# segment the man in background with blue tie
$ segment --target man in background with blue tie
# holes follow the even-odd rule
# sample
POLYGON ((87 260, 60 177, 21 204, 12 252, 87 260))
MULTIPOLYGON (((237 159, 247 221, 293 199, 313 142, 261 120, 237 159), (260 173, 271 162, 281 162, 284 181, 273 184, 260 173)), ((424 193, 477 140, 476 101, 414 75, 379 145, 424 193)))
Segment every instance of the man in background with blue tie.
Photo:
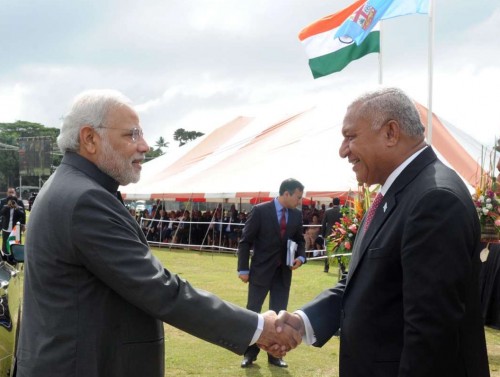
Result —
MULTIPOLYGON (((260 313, 267 294, 270 293, 270 300, 269 309, 278 312, 287 308, 292 275, 292 271, 298 268, 306 261, 305 246, 302 227, 302 212, 296 208, 301 202, 304 186, 297 180, 290 178, 281 183, 278 197, 271 201, 256 205, 250 213, 244 227, 238 248, 238 270, 239 278, 245 283, 249 283, 247 309, 260 313), (296 242, 298 246, 292 266, 287 266, 287 247, 288 239, 296 242), (250 252, 253 248, 253 255, 249 266, 250 252)), ((256 346, 250 346, 245 353, 240 367, 249 367, 256 359, 260 349, 256 346)), ((278 367, 287 367, 286 361, 268 354, 268 362, 278 367)))

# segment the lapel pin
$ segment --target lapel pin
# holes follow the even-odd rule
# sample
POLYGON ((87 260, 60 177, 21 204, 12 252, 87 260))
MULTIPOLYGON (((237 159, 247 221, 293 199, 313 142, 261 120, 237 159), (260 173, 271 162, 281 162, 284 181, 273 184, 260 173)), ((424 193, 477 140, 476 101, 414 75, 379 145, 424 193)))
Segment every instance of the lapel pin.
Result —
POLYGON ((384 203, 383 209, 384 213, 386 212, 387 208, 387 203, 388 202, 384 203))

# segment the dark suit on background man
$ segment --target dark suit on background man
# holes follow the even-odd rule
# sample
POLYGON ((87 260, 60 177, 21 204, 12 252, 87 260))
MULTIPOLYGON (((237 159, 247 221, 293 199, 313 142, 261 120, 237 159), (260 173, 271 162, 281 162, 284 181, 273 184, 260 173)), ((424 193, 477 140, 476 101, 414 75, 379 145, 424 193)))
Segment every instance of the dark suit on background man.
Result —
POLYGON ((324 216, 322 222, 322 234, 323 238, 325 238, 331 234, 333 225, 337 222, 340 222, 341 217, 340 206, 338 203, 332 206, 332 208, 327 209, 324 214, 324 216))
POLYGON ((480 311, 478 282, 480 226, 470 193, 459 176, 439 161, 431 147, 426 147, 419 115, 412 101, 399 89, 387 88, 362 96, 349 106, 342 131, 344 137, 340 150, 341 157, 349 159, 359 182, 382 185, 380 192, 384 195, 372 218, 370 212, 364 217, 354 244, 348 276, 293 314, 281 313, 280 318, 303 332, 309 344, 321 347, 340 329, 339 377, 383 376, 388 377, 487 377, 489 373, 483 324, 480 311), (372 222, 367 226, 367 218, 372 222))
MULTIPOLYGON (((334 198, 333 202, 333 206, 325 211, 324 216, 322 222, 322 235, 325 240, 332 232, 332 229, 335 223, 340 221, 342 215, 340 209, 340 203, 339 198, 334 198)), ((328 258, 325 260, 324 273, 329 271, 330 262, 328 258)))
MULTIPOLYGON (((298 245, 295 257, 294 268, 298 268, 306 260, 305 245, 302 228, 302 212, 295 208, 297 203, 286 204, 286 230, 284 236, 281 236, 280 221, 277 214, 277 206, 281 206, 278 198, 287 196, 291 200, 298 195, 298 201, 302 195, 303 187, 299 182, 295 181, 299 185, 297 189, 292 189, 293 195, 285 191, 280 197, 268 202, 257 205, 252 209, 244 226, 238 249, 238 270, 239 274, 247 277, 249 285, 247 308, 256 312, 260 312, 266 296, 270 292, 270 300, 269 309, 278 312, 287 308, 292 276, 292 269, 287 264, 287 243, 289 239, 295 241, 298 245), (250 251, 253 247, 253 255, 249 266, 250 251)), ((245 353, 245 358, 250 363, 256 359, 259 349, 252 345, 245 353)), ((282 360, 275 360, 269 355, 269 362, 281 366, 287 366, 282 360)), ((242 367, 248 366, 244 359, 242 367)))
MULTIPOLYGON (((286 245, 288 238, 296 241, 299 245, 297 256, 305 257, 305 250, 302 232, 302 216, 299 210, 289 210, 286 238, 280 238, 280 230, 276 214, 276 207, 272 201, 255 206, 249 215, 244 227, 238 251, 238 271, 250 270, 250 284, 265 287, 270 287, 277 269, 282 273, 282 282, 284 287, 289 288, 291 284, 292 271, 286 264, 286 245), (254 251, 249 268, 249 258, 252 245, 254 251)), ((287 305, 288 296, 277 296, 277 308, 269 308, 276 311, 287 305)), ((253 300, 248 303, 249 309, 262 306, 262 302, 257 302, 253 300)))
MULTIPOLYGON (((24 204, 22 200, 17 198, 15 189, 13 187, 9 187, 7 192, 8 196, 0 201, 0 215, 2 230, 2 259, 12 261, 10 255, 7 255, 7 240, 12 230, 18 221, 21 225, 25 226, 26 217, 24 204)), ((21 232, 23 227, 18 231, 21 232)))

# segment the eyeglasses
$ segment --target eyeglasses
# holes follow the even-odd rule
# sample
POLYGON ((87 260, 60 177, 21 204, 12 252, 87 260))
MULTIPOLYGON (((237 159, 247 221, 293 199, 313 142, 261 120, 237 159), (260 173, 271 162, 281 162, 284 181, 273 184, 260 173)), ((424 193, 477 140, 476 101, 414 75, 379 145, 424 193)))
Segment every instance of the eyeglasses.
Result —
POLYGON ((110 127, 100 126, 96 128, 109 129, 114 129, 118 130, 127 131, 128 132, 124 135, 131 138, 132 142, 136 142, 141 138, 143 138, 143 131, 141 128, 135 127, 131 129, 125 129, 114 127, 110 127))

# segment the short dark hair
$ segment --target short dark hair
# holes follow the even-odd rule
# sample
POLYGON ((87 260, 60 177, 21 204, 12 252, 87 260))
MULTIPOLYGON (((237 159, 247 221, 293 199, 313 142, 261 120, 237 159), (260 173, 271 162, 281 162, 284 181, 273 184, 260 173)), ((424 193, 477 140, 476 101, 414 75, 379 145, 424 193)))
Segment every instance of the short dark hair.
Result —
POLYGON ((340 199, 337 197, 333 199, 333 205, 339 205, 340 203, 340 199))
POLYGON ((284 180, 281 184, 279 190, 279 196, 284 195, 285 192, 290 192, 288 193, 293 194, 295 191, 297 189, 302 192, 304 191, 304 185, 302 184, 297 180, 293 178, 291 178, 284 180))

